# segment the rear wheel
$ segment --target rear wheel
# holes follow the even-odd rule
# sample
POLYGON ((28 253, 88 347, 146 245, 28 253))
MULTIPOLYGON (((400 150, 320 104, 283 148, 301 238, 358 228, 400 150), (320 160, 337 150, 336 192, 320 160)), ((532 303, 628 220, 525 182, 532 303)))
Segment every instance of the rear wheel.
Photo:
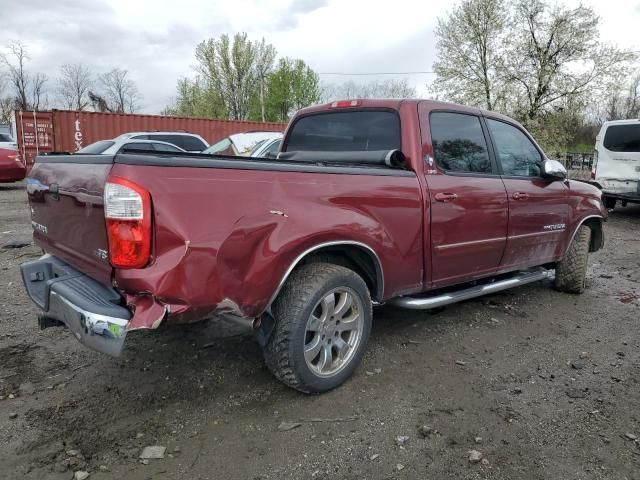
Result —
POLYGON ((264 355, 267 366, 276 377, 288 386, 307 393, 319 393, 333 389, 349 378, 363 357, 371 330, 372 306, 368 289, 362 278, 350 269, 341 266, 324 263, 313 263, 301 267, 292 273, 272 307, 272 312, 276 322, 274 330, 264 348, 264 355))
POLYGON ((569 293, 582 293, 585 288, 585 284, 591 233, 591 229, 584 225, 579 227, 577 232, 563 259, 556 264, 555 288, 561 291, 569 293))

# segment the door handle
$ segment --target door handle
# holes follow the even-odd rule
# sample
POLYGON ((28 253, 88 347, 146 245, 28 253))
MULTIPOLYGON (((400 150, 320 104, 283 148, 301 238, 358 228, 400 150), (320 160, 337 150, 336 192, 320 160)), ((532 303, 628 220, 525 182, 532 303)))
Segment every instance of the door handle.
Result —
POLYGON ((447 202, 455 200, 458 198, 457 194, 453 193, 436 193, 434 197, 438 201, 443 202, 447 202))
POLYGON ((529 198, 529 194, 527 193, 520 192, 516 192, 511 196, 516 200, 525 200, 529 198))

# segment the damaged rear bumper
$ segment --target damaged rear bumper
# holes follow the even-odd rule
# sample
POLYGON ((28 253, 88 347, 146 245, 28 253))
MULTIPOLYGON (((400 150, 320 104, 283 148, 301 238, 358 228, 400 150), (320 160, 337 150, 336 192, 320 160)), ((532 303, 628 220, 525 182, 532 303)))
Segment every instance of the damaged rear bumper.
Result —
POLYGON ((119 356, 122 350, 131 316, 131 311, 122 305, 122 298, 116 290, 100 283, 53 256, 46 255, 40 259, 22 264, 21 271, 24 284, 30 298, 44 313, 43 315, 49 319, 64 324, 82 344, 94 350, 114 356, 119 356))

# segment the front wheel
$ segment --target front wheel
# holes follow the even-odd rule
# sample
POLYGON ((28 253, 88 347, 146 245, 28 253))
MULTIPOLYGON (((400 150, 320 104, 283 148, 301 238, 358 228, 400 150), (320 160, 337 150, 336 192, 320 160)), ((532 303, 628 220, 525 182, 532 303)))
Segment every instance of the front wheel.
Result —
POLYGON ((555 287, 560 291, 571 293, 581 293, 584 291, 591 235, 591 229, 583 224, 578 230, 564 257, 556 266, 555 287))
POLYGON ((288 386, 306 393, 321 393, 337 387, 350 377, 364 355, 370 334, 372 319, 372 304, 367 286, 361 277, 346 267, 325 263, 312 263, 296 269, 289 278, 272 307, 272 312, 276 323, 273 331, 264 348, 264 355, 267 366, 276 377, 288 386))

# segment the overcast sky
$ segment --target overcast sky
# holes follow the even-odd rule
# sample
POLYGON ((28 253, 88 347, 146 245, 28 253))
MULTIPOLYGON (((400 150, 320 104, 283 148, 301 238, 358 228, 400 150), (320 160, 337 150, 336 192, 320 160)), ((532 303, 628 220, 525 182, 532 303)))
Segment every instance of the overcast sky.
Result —
MULTIPOLYGON (((157 113, 172 100, 177 77, 193 75, 194 51, 198 42, 211 37, 245 31, 254 39, 264 38, 275 46, 280 56, 300 57, 319 73, 338 72, 385 72, 430 71, 435 57, 434 25, 437 18, 451 9, 451 1, 441 0, 186 0, 0 0, 0 46, 17 39, 27 45, 31 57, 30 70, 45 72, 50 78, 51 89, 62 63, 86 63, 98 72, 117 67, 128 69, 143 95, 144 112, 157 113)), ((601 33, 604 40, 640 51, 640 0, 586 0, 585 4, 592 6, 601 17, 601 33)), ((383 79, 389 76, 355 77, 323 75, 321 81, 330 83, 353 79, 383 79)), ((412 75, 408 80, 425 94, 424 85, 433 75, 412 75)), ((571 5, 578 2, 573 0, 564 0, 571 5)))

